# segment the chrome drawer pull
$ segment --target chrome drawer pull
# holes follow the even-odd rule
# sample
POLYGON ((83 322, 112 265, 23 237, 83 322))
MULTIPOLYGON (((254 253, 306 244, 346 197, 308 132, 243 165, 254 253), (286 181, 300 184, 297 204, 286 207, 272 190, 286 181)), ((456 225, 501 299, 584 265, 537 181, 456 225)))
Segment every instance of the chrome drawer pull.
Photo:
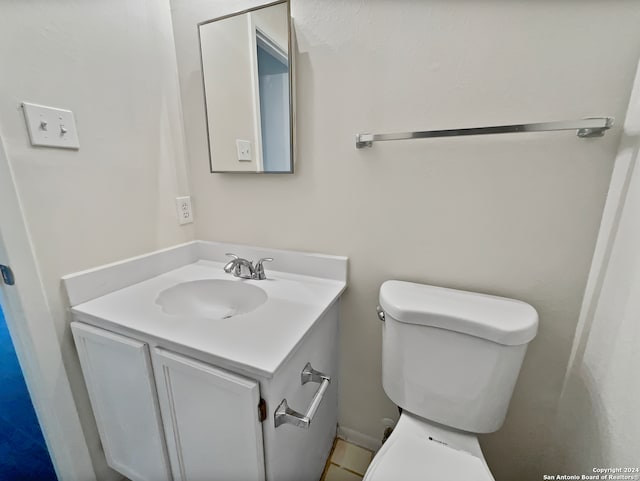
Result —
POLYGON ((311 364, 308 362, 305 366, 301 374, 301 384, 303 385, 309 382, 321 383, 313 398, 305 414, 300 413, 292 409, 288 406, 286 398, 281 401, 274 414, 276 428, 283 424, 292 424, 301 428, 308 429, 329 386, 331 380, 330 377, 312 368, 311 364))

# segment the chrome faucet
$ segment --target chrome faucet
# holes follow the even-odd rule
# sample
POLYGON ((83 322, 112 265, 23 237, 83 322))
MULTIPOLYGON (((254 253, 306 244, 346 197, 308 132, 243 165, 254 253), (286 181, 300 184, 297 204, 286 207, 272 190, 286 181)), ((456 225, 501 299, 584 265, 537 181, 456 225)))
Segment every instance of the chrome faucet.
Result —
POLYGON ((231 253, 225 255, 233 257, 223 268, 225 272, 231 274, 235 277, 246 279, 262 280, 266 279, 263 263, 273 261, 273 258, 260 258, 254 267, 253 262, 247 260, 231 253))

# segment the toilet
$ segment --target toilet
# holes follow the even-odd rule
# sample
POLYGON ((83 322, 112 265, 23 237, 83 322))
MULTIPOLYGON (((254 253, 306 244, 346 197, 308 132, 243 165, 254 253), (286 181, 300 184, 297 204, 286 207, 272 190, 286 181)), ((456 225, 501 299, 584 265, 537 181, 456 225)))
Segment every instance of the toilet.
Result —
POLYGON ((538 318, 536 310, 527 303, 506 298, 407 282, 392 280, 383 283, 380 290, 378 314, 383 323, 383 387, 389 398, 402 409, 400 418, 392 433, 374 457, 364 477, 364 481, 494 481, 493 477, 485 461, 476 434, 494 432, 502 426, 528 344, 537 334, 538 318))

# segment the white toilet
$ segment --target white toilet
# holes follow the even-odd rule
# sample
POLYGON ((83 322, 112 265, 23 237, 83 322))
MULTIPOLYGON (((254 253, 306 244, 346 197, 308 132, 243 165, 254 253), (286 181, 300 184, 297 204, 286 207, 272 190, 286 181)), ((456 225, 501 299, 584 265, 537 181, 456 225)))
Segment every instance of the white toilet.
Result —
POLYGON ((364 481, 494 481, 484 458, 476 434, 495 432, 503 423, 528 344, 537 335, 538 315, 533 307, 521 301, 475 293, 392 280, 381 285, 379 316, 383 321, 383 386, 389 398, 403 410, 399 420, 391 435, 373 459, 364 477, 364 481))

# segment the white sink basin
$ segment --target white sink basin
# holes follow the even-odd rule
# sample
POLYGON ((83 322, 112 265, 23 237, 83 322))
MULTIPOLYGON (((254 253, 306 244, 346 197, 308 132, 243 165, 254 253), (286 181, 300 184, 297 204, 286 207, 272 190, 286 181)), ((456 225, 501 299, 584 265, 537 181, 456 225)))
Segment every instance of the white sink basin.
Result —
POLYGON ((155 302, 161 307, 163 312, 170 315, 194 317, 205 319, 227 319, 237 315, 251 312, 267 301, 267 295, 264 290, 256 286, 239 281, 216 279, 208 279, 185 282, 174 286, 160 292, 155 302))

